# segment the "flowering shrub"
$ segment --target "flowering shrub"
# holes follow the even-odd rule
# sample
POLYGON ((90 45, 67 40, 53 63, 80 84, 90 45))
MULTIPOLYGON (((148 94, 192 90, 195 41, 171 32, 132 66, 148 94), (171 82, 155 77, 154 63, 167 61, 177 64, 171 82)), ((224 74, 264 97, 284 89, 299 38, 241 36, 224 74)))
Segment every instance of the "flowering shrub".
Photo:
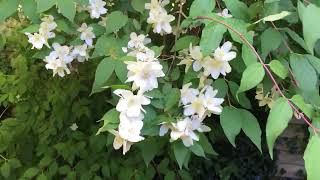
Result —
MULTIPOLYGON (((319 116, 320 98, 319 94, 320 50, 320 26, 312 21, 320 17, 320 5, 317 1, 305 2, 285 0, 248 1, 232 0, 129 0, 1 0, 0 5, 0 52, 1 66, 0 81, 1 85, 0 102, 2 107, 0 133, 1 155, 2 161, 1 172, 4 179, 28 178, 47 179, 57 178, 76 179, 129 179, 176 178, 187 179, 197 175, 188 172, 189 164, 195 156, 212 160, 219 157, 212 146, 216 140, 212 135, 217 129, 212 123, 219 123, 228 141, 236 148, 236 139, 242 130, 263 157, 267 151, 273 159, 273 148, 278 136, 284 131, 293 117, 304 121, 310 130, 310 138, 304 156, 308 179, 319 179, 318 163, 320 159, 317 153, 320 148, 319 127, 319 116), (268 117, 256 118, 262 109, 268 117), (264 148, 265 139, 268 148, 264 148)), ((225 169, 216 175, 222 179, 237 175, 236 171, 225 169)))

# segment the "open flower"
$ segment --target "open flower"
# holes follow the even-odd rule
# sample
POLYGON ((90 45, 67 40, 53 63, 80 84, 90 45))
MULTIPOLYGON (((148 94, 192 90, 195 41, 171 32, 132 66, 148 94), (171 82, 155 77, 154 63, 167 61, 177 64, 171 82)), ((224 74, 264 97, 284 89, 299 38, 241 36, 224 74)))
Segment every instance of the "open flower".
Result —
POLYGON ((47 55, 44 61, 47 63, 45 67, 47 68, 45 69, 49 69, 53 70, 53 75, 54 77, 57 73, 60 77, 64 77, 65 75, 65 71, 68 74, 70 74, 70 71, 67 66, 66 62, 62 59, 58 58, 58 59, 52 54, 51 53, 48 57, 47 55))
POLYGON ((118 89, 114 91, 114 95, 115 94, 120 97, 120 99, 116 107, 117 111, 121 112, 126 114, 127 117, 137 117, 141 116, 142 112, 140 111, 145 112, 143 108, 142 109, 142 105, 146 105, 150 104, 150 99, 149 99, 143 95, 144 94, 139 93, 136 95, 135 95, 130 91, 128 90, 118 89))
POLYGON ((170 1, 168 0, 151 0, 151 2, 150 3, 146 3, 145 5, 145 9, 149 10, 153 13, 158 12, 163 10, 163 7, 170 3, 170 1))
POLYGON ((136 54, 136 56, 137 60, 142 61, 146 61, 144 62, 150 61, 148 62, 153 61, 157 60, 156 59, 155 56, 155 52, 152 50, 147 48, 146 47, 145 52, 138 51, 136 54))
POLYGON ((165 75, 162 70, 163 68, 161 64, 157 61, 146 62, 140 61, 132 62, 134 61, 129 61, 125 62, 127 65, 128 73, 128 77, 127 82, 133 82, 133 89, 141 88, 139 89, 144 92, 149 91, 155 88, 158 88, 158 83, 157 78, 160 77, 164 77, 165 75))
POLYGON ((144 140, 144 137, 140 136, 141 130, 143 126, 143 121, 139 120, 124 119, 122 118, 119 125, 118 130, 119 128, 119 135, 124 139, 131 142, 138 142, 144 140))
POLYGON ((221 104, 225 101, 224 100, 223 98, 216 98, 216 96, 218 92, 218 90, 212 90, 214 89, 210 86, 205 87, 205 89, 206 91, 204 97, 205 95, 205 105, 209 111, 210 111, 214 114, 219 114, 222 112, 222 108, 221 104))
POLYGON ((87 52, 87 48, 88 48, 87 44, 82 44, 84 45, 79 45, 74 47, 72 52, 71 55, 79 61, 77 62, 85 62, 83 61, 88 60, 89 56, 87 52))
POLYGON ((192 83, 188 83, 188 84, 183 85, 182 89, 180 91, 181 95, 181 99, 180 100, 183 105, 186 105, 191 102, 199 95, 199 90, 197 89, 191 88, 189 87, 193 84, 192 83))
POLYGON ((81 32, 80 39, 85 41, 85 42, 88 46, 92 46, 93 44, 93 39, 96 38, 95 34, 93 33, 93 29, 92 27, 88 27, 86 23, 83 23, 79 29, 78 27, 78 31, 81 32))
POLYGON ((170 24, 170 22, 174 21, 175 17, 171 15, 167 14, 167 12, 165 11, 161 11, 156 13, 151 13, 150 12, 149 17, 147 20, 148 23, 153 25, 153 32, 156 33, 162 34, 165 33, 169 34, 172 33, 172 28, 170 24))
POLYGON ((228 9, 224 8, 226 9, 223 9, 223 11, 219 13, 217 13, 217 15, 225 18, 232 18, 233 17, 230 13, 229 15, 228 9))
POLYGON ((150 43, 151 41, 151 39, 146 37, 146 36, 142 34, 138 35, 134 32, 133 31, 130 35, 130 41, 128 43, 128 48, 134 48, 139 49, 145 47, 145 45, 150 43))
POLYGON ((100 18, 100 16, 107 13, 107 9, 104 7, 106 4, 106 2, 101 0, 89 0, 89 5, 90 17, 93 18, 100 18))
POLYGON ((55 21, 54 22, 54 17, 51 15, 47 15, 49 16, 46 16, 41 19, 42 21, 42 23, 40 25, 40 29, 43 28, 49 30, 47 31, 51 31, 55 29, 56 29, 57 25, 55 21))
POLYGON ((228 41, 226 42, 222 45, 223 46, 217 48, 214 53, 214 59, 220 61, 230 61, 234 59, 235 57, 236 59, 236 52, 230 51, 232 47, 232 43, 228 41))
POLYGON ((73 61, 73 57, 70 54, 70 47, 66 46, 67 45, 62 46, 58 43, 53 43, 52 47, 54 48, 54 51, 53 51, 49 54, 53 57, 58 58, 62 60, 66 63, 71 63, 73 61))
POLYGON ((205 100, 203 95, 201 93, 200 95, 192 100, 190 104, 184 106, 184 112, 183 112, 185 116, 196 115, 200 116, 198 117, 203 117, 206 111, 205 100))
POLYGON ((131 146, 133 143, 128 141, 121 137, 118 131, 113 130, 109 130, 110 134, 111 133, 115 136, 113 144, 114 149, 118 150, 119 149, 122 147, 123 149, 123 155, 124 155, 130 150, 131 146))
POLYGON ((34 48, 38 49, 42 49, 43 45, 46 45, 48 48, 49 46, 45 37, 42 35, 38 33, 30 34, 32 33, 26 33, 24 34, 28 36, 28 42, 32 44, 32 49, 34 48))
POLYGON ((174 141, 178 140, 176 139, 181 139, 183 143, 186 147, 189 147, 193 145, 193 140, 198 141, 199 141, 199 138, 195 132, 194 133, 195 128, 192 126, 193 124, 190 118, 188 117, 186 117, 182 120, 178 121, 178 122, 173 124, 173 128, 170 134, 171 139, 169 140, 174 141))

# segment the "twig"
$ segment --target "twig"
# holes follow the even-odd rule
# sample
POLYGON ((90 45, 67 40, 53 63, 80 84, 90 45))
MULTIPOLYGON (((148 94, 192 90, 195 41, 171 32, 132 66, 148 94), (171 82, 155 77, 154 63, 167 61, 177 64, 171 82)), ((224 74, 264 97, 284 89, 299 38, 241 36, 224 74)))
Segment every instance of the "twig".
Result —
POLYGON ((8 110, 9 106, 7 106, 0 115, 0 119, 1 119, 5 112, 8 110))
POLYGON ((0 156, 0 157, 6 161, 8 161, 7 157, 6 159, 1 153, 0 156))
POLYGON ((299 110, 283 93, 268 67, 264 62, 258 53, 253 46, 244 36, 244 35, 239 32, 228 24, 220 20, 214 18, 203 16, 198 16, 197 19, 204 19, 211 20, 215 22, 223 25, 230 30, 237 34, 242 41, 252 50, 267 73, 269 77, 270 78, 279 94, 287 101, 290 106, 295 112, 297 114, 304 120, 306 124, 307 124, 312 128, 314 133, 317 134, 320 130, 312 125, 311 123, 306 117, 303 112, 300 112, 299 110))

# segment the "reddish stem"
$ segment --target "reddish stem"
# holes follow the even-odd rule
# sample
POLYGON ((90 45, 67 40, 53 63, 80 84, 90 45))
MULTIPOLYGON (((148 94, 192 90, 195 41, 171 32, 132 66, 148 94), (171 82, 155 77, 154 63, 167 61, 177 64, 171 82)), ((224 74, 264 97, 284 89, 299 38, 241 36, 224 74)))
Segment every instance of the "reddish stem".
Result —
POLYGON ((320 130, 312 125, 310 121, 305 117, 304 113, 299 111, 299 110, 284 94, 276 81, 267 65, 264 62, 258 53, 253 46, 244 36, 244 35, 239 32, 233 28, 228 24, 224 22, 217 19, 203 16, 198 16, 197 19, 204 19, 211 20, 218 23, 223 25, 238 35, 243 42, 252 50, 267 73, 272 82, 280 95, 287 101, 290 106, 305 122, 307 124, 312 128, 314 133, 317 134, 320 130))

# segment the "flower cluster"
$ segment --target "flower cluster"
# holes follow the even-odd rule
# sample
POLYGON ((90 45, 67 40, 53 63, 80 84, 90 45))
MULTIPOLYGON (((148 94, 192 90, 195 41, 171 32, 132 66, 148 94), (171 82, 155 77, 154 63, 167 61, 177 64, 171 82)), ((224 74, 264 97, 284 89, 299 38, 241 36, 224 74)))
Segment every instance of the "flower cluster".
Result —
POLYGON ((180 102, 184 108, 184 113, 183 111, 184 118, 178 120, 177 123, 163 123, 160 128, 160 132, 159 135, 162 136, 167 133, 169 129, 171 130, 170 137, 171 137, 170 141, 174 141, 178 139, 181 139, 184 145, 188 147, 193 145, 193 140, 198 141, 199 139, 197 135, 194 131, 202 132, 206 132, 211 131, 209 127, 203 124, 203 120, 208 116, 215 114, 219 115, 222 111, 222 104, 224 100, 223 98, 216 98, 218 91, 213 89, 209 84, 199 91, 199 89, 191 88, 189 87, 193 84, 188 83, 180 90, 181 94, 180 102))
POLYGON ((34 48, 39 49, 43 49, 41 48, 45 45, 48 47, 50 47, 48 43, 48 39, 51 39, 55 37, 55 33, 53 32, 52 31, 56 29, 57 25, 54 20, 54 17, 50 15, 48 16, 46 16, 40 20, 42 20, 42 22, 40 25, 39 32, 33 33, 34 34, 29 33, 25 33, 28 37, 28 42, 32 44, 33 45, 32 49, 34 48))
POLYGON ((136 57, 137 61, 126 61, 128 71, 127 78, 128 76, 127 82, 133 82, 133 90, 139 89, 135 95, 132 91, 122 89, 118 89, 113 92, 120 97, 120 99, 115 109, 120 112, 120 123, 118 127, 118 131, 114 130, 110 130, 111 133, 115 135, 115 137, 113 145, 115 149, 123 148, 123 154, 125 154, 130 148, 132 144, 141 141, 145 139, 140 135, 143 124, 144 115, 145 111, 142 106, 145 105, 149 105, 151 102, 148 97, 144 96, 144 92, 149 91, 153 89, 158 87, 157 78, 165 76, 162 70, 163 67, 155 57, 155 52, 144 45, 148 44, 152 41, 144 35, 138 35, 135 33, 131 33, 130 38, 127 47, 123 48, 124 51, 128 53, 128 56, 136 57))
POLYGON ((94 19, 96 19, 100 18, 100 16, 107 13, 107 9, 104 7, 106 4, 106 2, 101 0, 89 0, 89 4, 88 9, 90 13, 90 17, 94 19))
POLYGON ((170 22, 171 22, 175 20, 175 17, 167 13, 166 9, 163 7, 168 4, 169 4, 169 0, 151 0, 151 2, 145 4, 145 9, 149 10, 149 16, 147 20, 147 22, 153 26, 153 32, 155 33, 162 34, 166 33, 168 34, 172 33, 172 28, 170 24, 170 22))
POLYGON ((231 72, 231 66, 229 65, 229 61, 233 60, 236 56, 236 52, 232 51, 231 50, 232 46, 232 42, 226 41, 222 46, 217 48, 212 55, 208 56, 204 56, 202 52, 201 51, 200 46, 194 46, 190 45, 189 51, 189 55, 187 57, 183 57, 183 59, 180 63, 179 65, 183 65, 182 64, 186 65, 186 70, 192 65, 194 71, 198 72, 199 71, 203 69, 203 73, 206 77, 211 75, 212 79, 217 79, 221 73, 224 77, 226 74, 231 72))
POLYGON ((44 66, 48 69, 50 69, 53 71, 53 75, 54 77, 57 73, 60 77, 64 77, 66 72, 66 74, 70 74, 70 69, 69 71, 68 64, 69 64, 75 59, 79 60, 77 61, 79 62, 83 62, 88 59, 89 55, 88 54, 88 48, 86 44, 80 45, 73 47, 66 46, 66 45, 62 46, 58 43, 53 43, 52 48, 53 46, 53 51, 47 56, 46 56, 44 60, 47 64, 44 66))

